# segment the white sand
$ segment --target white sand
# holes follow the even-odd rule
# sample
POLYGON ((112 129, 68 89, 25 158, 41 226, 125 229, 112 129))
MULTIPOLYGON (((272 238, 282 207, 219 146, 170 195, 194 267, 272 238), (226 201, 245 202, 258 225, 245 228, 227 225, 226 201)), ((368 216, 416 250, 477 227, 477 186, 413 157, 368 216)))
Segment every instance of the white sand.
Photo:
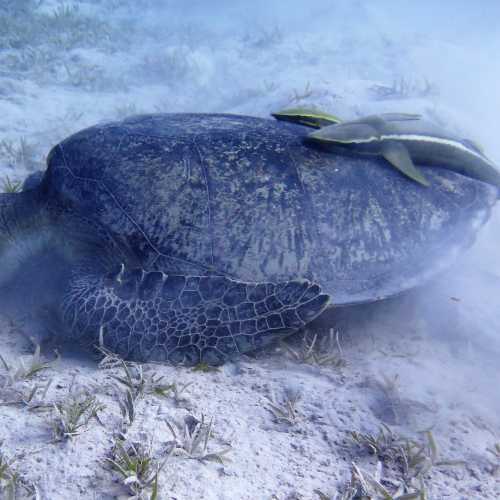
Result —
MULTIPOLYGON (((318 1, 306 9, 303 2, 257 2, 251 10, 245 2, 189 2, 119 1, 64 2, 65 6, 80 4, 79 13, 59 10, 59 19, 51 13, 64 4, 46 0, 38 13, 52 15, 47 32, 15 36, 0 25, 0 41, 10 40, 11 48, 0 45, 0 175, 20 180, 42 164, 50 147, 72 132, 101 121, 146 111, 218 111, 267 116, 270 111, 291 104, 317 105, 346 118, 382 111, 418 112, 482 143, 490 157, 500 163, 498 65, 494 64, 500 48, 500 37, 494 30, 500 11, 493 0, 474 7, 465 2, 443 2, 451 9, 432 10, 433 2, 378 2, 318 1), (80 24, 85 13, 92 16, 90 24, 80 24), (393 87, 383 100, 380 93, 393 87)), ((190 383, 182 402, 147 394, 136 401, 136 419, 126 433, 129 441, 152 442, 155 456, 161 461, 173 438, 166 423, 182 422, 186 415, 214 417, 213 436, 209 441, 208 452, 231 448, 224 465, 172 455, 159 476, 159 499, 306 499, 341 498, 351 477, 352 463, 376 476, 378 458, 353 442, 350 431, 376 434, 383 423, 399 435, 426 442, 425 430, 430 429, 438 444, 438 460, 464 460, 465 466, 434 465, 423 477, 428 499, 500 498, 499 459, 491 451, 500 440, 499 356, 500 280, 483 273, 500 273, 498 253, 500 215, 496 212, 465 259, 472 273, 456 282, 448 278, 404 299, 360 310, 357 321, 331 316, 310 330, 321 335, 338 330, 341 353, 335 343, 331 351, 341 366, 320 366, 296 360, 282 348, 207 373, 166 366, 144 366, 145 373, 163 375, 165 382, 190 383), (270 398, 281 400, 287 395, 300 394, 295 423, 277 422, 268 408, 270 398)), ((0 453, 18 458, 12 467, 37 487, 41 498, 52 500, 128 498, 127 489, 103 461, 111 452, 122 419, 117 399, 124 391, 111 376, 122 373, 121 369, 100 370, 92 356, 60 346, 62 359, 31 379, 9 383, 6 371, 0 367, 0 403, 11 401, 52 380, 43 404, 63 401, 72 393, 87 390, 106 406, 99 414, 101 425, 93 418, 74 439, 52 443, 53 409, 29 409, 40 397, 40 390, 29 405, 0 405, 0 453)), ((12 366, 33 350, 18 326, 4 320, 0 326, 0 354, 12 366)), ((392 494, 403 480, 400 464, 380 457, 382 482, 392 494)), ((33 17, 18 11, 16 21, 34 25, 33 17)), ((301 350, 301 335, 290 341, 292 348, 301 350)), ((52 346, 46 346, 42 355, 52 359, 52 346)))

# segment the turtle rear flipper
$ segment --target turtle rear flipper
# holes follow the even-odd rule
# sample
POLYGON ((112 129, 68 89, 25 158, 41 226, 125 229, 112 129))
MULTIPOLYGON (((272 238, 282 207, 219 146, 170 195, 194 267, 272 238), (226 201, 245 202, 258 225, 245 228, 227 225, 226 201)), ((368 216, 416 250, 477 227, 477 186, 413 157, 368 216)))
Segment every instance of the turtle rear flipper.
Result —
POLYGON ((268 283, 253 284, 216 276, 201 276, 168 275, 161 272, 126 271, 122 268, 105 278, 87 277, 75 279, 63 303, 63 319, 74 335, 82 339, 96 341, 102 326, 102 340, 105 347, 125 358, 140 361, 165 361, 190 365, 202 362, 212 365, 218 365, 237 355, 262 348, 277 340, 295 332, 320 314, 329 303, 329 295, 322 294, 319 286, 306 281, 289 281, 276 284, 268 283))

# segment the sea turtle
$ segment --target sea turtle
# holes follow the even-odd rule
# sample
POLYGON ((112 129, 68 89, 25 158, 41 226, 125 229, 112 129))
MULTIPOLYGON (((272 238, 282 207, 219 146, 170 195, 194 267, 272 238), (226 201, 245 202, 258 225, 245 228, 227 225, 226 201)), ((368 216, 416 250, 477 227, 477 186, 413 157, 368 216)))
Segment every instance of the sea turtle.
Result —
POLYGON ((338 306, 376 301, 419 285, 449 265, 458 254, 472 243, 479 228, 487 220, 498 195, 497 188, 448 170, 422 167, 432 184, 427 188, 410 181, 378 158, 335 155, 303 142, 309 128, 299 124, 245 116, 217 114, 159 114, 137 116, 80 131, 54 147, 48 157, 48 168, 42 176, 29 179, 23 192, 0 195, 0 304, 5 312, 32 322, 34 328, 58 334, 71 341, 98 343, 126 358, 190 364, 219 364, 237 355, 258 349, 303 327, 331 304, 338 306))

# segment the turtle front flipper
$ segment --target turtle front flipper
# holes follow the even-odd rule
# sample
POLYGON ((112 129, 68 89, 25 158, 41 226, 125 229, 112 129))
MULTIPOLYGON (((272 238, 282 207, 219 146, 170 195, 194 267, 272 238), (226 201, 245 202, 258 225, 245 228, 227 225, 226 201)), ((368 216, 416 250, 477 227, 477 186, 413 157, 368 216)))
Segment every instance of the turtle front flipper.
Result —
POLYGON ((122 266, 118 271, 104 278, 92 276, 80 277, 73 280, 63 302, 63 321, 75 337, 96 343, 100 329, 104 346, 125 358, 140 361, 162 361, 192 365, 201 362, 216 366, 240 354, 257 350, 296 331, 319 315, 329 303, 329 295, 322 294, 319 286, 306 281, 289 281, 276 284, 268 283, 252 284, 215 276, 198 276, 168 275, 159 271, 146 272, 142 270, 126 271, 122 266))

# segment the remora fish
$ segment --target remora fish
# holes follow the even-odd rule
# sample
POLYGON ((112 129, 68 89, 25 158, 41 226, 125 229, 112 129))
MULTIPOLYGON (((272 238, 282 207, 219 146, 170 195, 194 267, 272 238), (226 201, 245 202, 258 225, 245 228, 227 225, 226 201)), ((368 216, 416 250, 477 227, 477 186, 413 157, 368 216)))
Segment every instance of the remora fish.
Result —
POLYGON ((288 121, 293 123, 297 123, 315 128, 319 128, 321 127, 340 123, 341 121, 338 117, 321 111, 309 108, 290 108, 271 113, 271 115, 278 120, 284 121, 288 121))
POLYGON ((459 138, 431 123, 420 119, 419 115, 395 114, 381 114, 335 125, 326 126, 307 135, 307 139, 337 150, 348 150, 356 153, 382 156, 391 164, 407 176, 423 185, 428 186, 429 182, 415 166, 414 162, 431 165, 441 166, 464 175, 493 185, 500 188, 500 173, 491 160, 487 158, 478 146, 470 140, 459 138))

